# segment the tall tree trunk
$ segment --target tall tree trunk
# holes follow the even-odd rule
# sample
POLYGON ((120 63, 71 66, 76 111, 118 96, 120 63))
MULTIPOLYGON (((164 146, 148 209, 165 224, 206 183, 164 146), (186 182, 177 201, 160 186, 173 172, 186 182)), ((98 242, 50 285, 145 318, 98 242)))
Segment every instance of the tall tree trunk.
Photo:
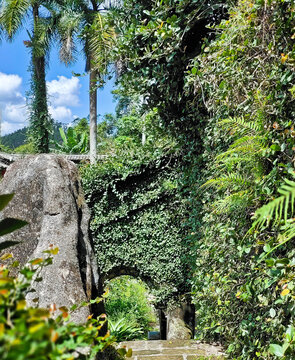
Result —
POLYGON ((37 28, 39 17, 39 8, 37 4, 33 5, 34 25, 34 37, 32 45, 32 83, 31 85, 32 99, 30 115, 30 133, 36 152, 41 153, 49 153, 49 134, 51 127, 51 119, 48 111, 46 81, 46 71, 45 54, 40 56, 34 47, 34 41, 38 35, 37 32, 37 28))
MULTIPOLYGON (((88 68, 89 74, 89 106, 90 128, 90 163, 95 165, 97 154, 97 85, 97 70, 92 69, 92 59, 91 52, 89 46, 89 37, 86 41, 86 48, 88 52, 87 59, 87 63, 86 67, 88 68)), ((88 15, 90 14, 91 19, 91 25, 93 21, 93 16, 98 10, 98 0, 91 0, 92 9, 88 15)))
POLYGON ((90 114, 90 162, 91 164, 95 164, 97 155, 97 87, 96 85, 97 73, 96 69, 91 71, 91 67, 90 65, 89 80, 89 92, 90 114))

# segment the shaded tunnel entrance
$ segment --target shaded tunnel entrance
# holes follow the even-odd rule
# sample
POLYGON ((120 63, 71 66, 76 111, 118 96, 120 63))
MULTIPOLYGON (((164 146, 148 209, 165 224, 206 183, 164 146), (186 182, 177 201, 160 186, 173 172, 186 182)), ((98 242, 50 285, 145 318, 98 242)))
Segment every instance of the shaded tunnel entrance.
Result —
POLYGON ((165 340, 167 336, 167 319, 164 310, 156 307, 155 302, 156 299, 147 283, 136 277, 128 275, 121 275, 105 281, 104 288, 106 293, 105 298, 105 305, 106 311, 109 321, 109 328, 112 334, 120 341, 145 339, 152 340, 165 340))

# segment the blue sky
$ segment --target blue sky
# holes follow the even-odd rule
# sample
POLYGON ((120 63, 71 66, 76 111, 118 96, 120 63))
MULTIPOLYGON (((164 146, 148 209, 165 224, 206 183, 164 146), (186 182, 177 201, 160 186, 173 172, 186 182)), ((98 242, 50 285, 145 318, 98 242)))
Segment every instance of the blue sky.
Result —
MULTIPOLYGON (((0 111, 2 115, 1 130, 1 136, 10 133, 27 125, 26 93, 30 87, 30 73, 28 70, 30 63, 29 49, 24 46, 23 40, 28 40, 28 36, 25 30, 18 34, 12 44, 5 41, 0 42, 0 111)), ((73 66, 67 67, 60 63, 58 56, 58 49, 52 48, 50 56, 49 68, 47 70, 47 84, 49 99, 49 109, 53 118, 64 123, 68 123, 77 117, 85 117, 89 115, 88 104, 88 75, 77 77, 73 76, 72 72, 77 73, 84 73, 85 61, 82 51, 77 61, 73 66)), ((104 88, 98 92, 98 113, 102 115, 114 112, 115 104, 111 92, 114 88, 114 79, 108 81, 104 88)))

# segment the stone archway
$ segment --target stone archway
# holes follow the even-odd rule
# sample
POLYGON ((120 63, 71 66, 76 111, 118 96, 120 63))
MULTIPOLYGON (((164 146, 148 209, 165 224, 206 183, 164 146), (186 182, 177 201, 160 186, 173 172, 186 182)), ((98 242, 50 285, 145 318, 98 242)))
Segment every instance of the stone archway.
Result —
MULTIPOLYGON (((160 333, 160 340, 189 339, 194 337, 195 321, 195 306, 189 301, 183 301, 180 303, 168 306, 168 304, 162 304, 155 307, 157 311, 160 333)), ((101 272, 101 287, 104 288, 106 282, 121 276, 130 276, 136 279, 139 279, 145 283, 151 288, 155 288, 155 284, 152 278, 141 274, 139 270, 133 267, 120 266, 122 267, 113 267, 111 271, 107 273, 101 272)))
MULTIPOLYGON (((127 170, 127 176, 125 170, 121 173, 106 163, 106 169, 102 167, 102 171, 93 171, 92 175, 87 174, 84 183, 87 201, 92 212, 91 226, 96 254, 98 262, 101 266, 102 277, 106 279, 124 274, 132 275, 152 284, 159 300, 157 306, 162 312, 163 327, 167 330, 167 337, 175 336, 178 332, 173 330, 175 326, 174 317, 179 318, 178 325, 182 322, 184 329, 190 329, 190 335, 194 332, 194 323, 193 308, 186 296, 191 291, 188 279, 192 272, 194 261, 194 250, 191 244, 191 240, 188 236, 188 230, 184 225, 184 220, 189 210, 180 192, 176 191, 179 178, 179 158, 171 156, 164 156, 161 160, 127 170), (167 327, 163 325, 167 319, 167 327), (187 320, 189 313, 192 318, 187 320)), ((186 339, 189 332, 184 330, 186 339)))
MULTIPOLYGON (((102 272, 101 277, 101 289, 105 289, 109 281, 119 278, 122 276, 128 276, 137 280, 141 281, 147 285, 149 289, 152 289, 155 285, 152 278, 147 276, 141 275, 137 269, 133 267, 126 267, 123 266, 112 268, 112 271, 105 273, 102 272)), ((160 308, 155 306, 155 311, 156 309, 159 325, 160 331, 160 335, 159 339, 166 340, 167 336, 167 319, 165 314, 164 307, 160 308)), ((165 309, 166 311, 166 306, 165 309)))

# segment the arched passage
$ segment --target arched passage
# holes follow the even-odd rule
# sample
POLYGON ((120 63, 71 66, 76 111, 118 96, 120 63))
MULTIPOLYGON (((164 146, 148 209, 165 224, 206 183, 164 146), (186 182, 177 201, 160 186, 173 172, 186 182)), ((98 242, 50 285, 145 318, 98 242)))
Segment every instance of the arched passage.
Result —
POLYGON ((106 292, 105 299, 105 305, 106 311, 109 321, 109 327, 111 334, 118 338, 117 341, 148 339, 166 339, 166 323, 164 327, 165 333, 161 332, 160 319, 160 311, 154 305, 154 297, 151 289, 146 282, 142 281, 140 278, 128 275, 120 275, 111 279, 105 281, 104 291, 106 292))
POLYGON ((148 163, 130 167, 119 166, 110 159, 99 167, 88 171, 84 186, 86 197, 92 211, 91 226, 96 254, 103 281, 123 274, 137 277, 151 285, 156 297, 157 307, 166 313, 161 318, 170 317, 166 309, 168 305, 175 304, 175 310, 183 307, 182 303, 190 303, 186 296, 191 292, 189 278, 193 272, 194 252, 185 222, 189 210, 178 190, 179 167, 179 158, 175 155, 169 155, 148 163))

